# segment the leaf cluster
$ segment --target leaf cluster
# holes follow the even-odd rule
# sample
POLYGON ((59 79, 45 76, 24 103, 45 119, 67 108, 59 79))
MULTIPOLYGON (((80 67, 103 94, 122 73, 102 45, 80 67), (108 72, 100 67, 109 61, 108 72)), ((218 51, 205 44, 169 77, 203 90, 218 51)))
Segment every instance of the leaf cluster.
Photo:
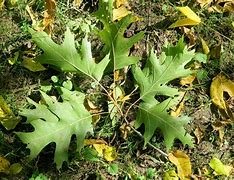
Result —
MULTIPOLYGON (((107 94, 109 98, 117 108, 117 109, 123 119, 128 120, 128 113, 133 106, 138 108, 136 118, 135 128, 139 128, 143 124, 145 125, 144 136, 145 144, 147 144, 153 136, 156 129, 160 129, 164 137, 165 144, 168 149, 173 145, 174 139, 178 139, 184 144, 193 145, 191 136, 187 134, 183 126, 188 123, 190 119, 186 116, 175 118, 169 115, 170 108, 178 102, 178 98, 179 92, 177 88, 171 86, 170 82, 176 79, 190 75, 193 72, 185 67, 190 62, 191 62, 195 55, 194 51, 189 51, 181 39, 176 46, 170 45, 165 46, 161 55, 158 59, 153 49, 150 51, 146 65, 142 68, 138 66, 138 62, 142 58, 129 55, 132 46, 143 38, 145 32, 141 32, 129 38, 124 37, 124 33, 129 25, 135 21, 135 17, 131 14, 118 21, 112 21, 112 1, 108 1, 100 0, 98 11, 93 14, 102 24, 102 28, 96 27, 94 31, 100 37, 103 47, 100 53, 101 61, 92 56, 92 51, 91 44, 88 40, 88 33, 83 39, 77 48, 73 33, 68 28, 65 34, 64 40, 62 44, 55 43, 48 34, 30 29, 33 41, 43 50, 43 54, 38 56, 36 60, 42 64, 47 64, 56 69, 62 72, 76 73, 78 75, 85 75, 92 80, 99 84, 107 94), (123 69, 125 67, 131 67, 131 72, 139 89, 140 98, 130 106, 125 113, 123 108, 119 107, 115 100, 108 91, 100 82, 104 74, 108 75, 113 72, 123 69), (154 97, 164 96, 166 100, 160 101, 154 97)), ((84 139, 87 133, 93 133, 92 114, 84 107, 85 94, 78 91, 71 91, 65 88, 60 88, 61 101, 52 97, 41 91, 42 100, 39 104, 28 98, 29 103, 34 105, 35 109, 23 109, 21 115, 27 117, 27 123, 31 124, 34 128, 34 132, 17 132, 17 134, 30 150, 30 159, 35 158, 45 146, 52 142, 56 143, 55 155, 54 159, 58 169, 62 167, 62 163, 68 159, 68 150, 72 135, 75 135, 77 140, 77 151, 82 148, 84 139)))

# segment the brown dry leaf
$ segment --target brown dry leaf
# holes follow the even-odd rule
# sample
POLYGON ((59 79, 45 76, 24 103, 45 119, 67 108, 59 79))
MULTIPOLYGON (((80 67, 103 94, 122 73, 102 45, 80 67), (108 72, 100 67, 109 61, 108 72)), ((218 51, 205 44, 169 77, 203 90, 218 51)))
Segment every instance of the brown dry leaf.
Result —
POLYGON ((191 29, 186 27, 181 27, 183 33, 188 37, 189 41, 190 48, 194 46, 196 43, 196 39, 197 39, 195 35, 194 29, 192 27, 191 29))
POLYGON ((216 122, 212 124, 213 131, 217 131, 219 135, 220 142, 223 142, 224 134, 224 129, 226 125, 231 124, 232 124, 232 120, 225 120, 227 121, 222 121, 216 122))
POLYGON ((10 163, 6 158, 0 156, 0 172, 3 173, 9 174, 7 173, 9 173, 10 163))
POLYGON ((43 25, 46 30, 48 34, 51 34, 53 29, 53 25, 55 17, 56 7, 56 1, 54 0, 45 0, 45 12, 44 14, 43 25))
POLYGON ((196 136, 197 140, 197 144, 199 144, 200 143, 202 138, 203 138, 203 133, 200 127, 199 127, 195 129, 194 134, 196 136))
POLYGON ((88 99, 86 99, 84 104, 87 110, 92 113, 92 123, 94 126, 99 122, 101 115, 100 117, 100 113, 102 110, 97 107, 88 99))
POLYGON ((220 0, 216 2, 216 4, 208 8, 208 12, 216 12, 221 13, 228 12, 232 13, 230 12, 234 12, 234 4, 233 0, 220 0))
POLYGON ((221 109, 227 110, 226 104, 224 98, 224 92, 227 92, 230 97, 233 98, 234 96, 234 82, 233 82, 227 78, 227 77, 220 73, 214 78, 213 78, 210 89, 210 93, 212 102, 221 109))
POLYGON ((224 128, 221 124, 221 126, 218 124, 212 124, 212 127, 214 131, 218 131, 219 135, 220 142, 223 142, 224 134, 224 128))
POLYGON ((213 0, 197 0, 197 2, 201 5, 199 6, 203 7, 210 4, 213 0))
POLYGON ((210 50, 210 57, 213 59, 220 59, 221 55, 222 45, 223 44, 219 43, 217 45, 210 50))
POLYGON ((190 159, 184 152, 177 150, 173 152, 168 154, 168 157, 171 162, 177 166, 177 173, 180 179, 183 180, 189 180, 192 173, 191 165, 190 160, 190 159))
POLYGON ((131 125, 129 125, 125 123, 123 123, 120 127, 121 137, 125 140, 126 140, 131 132, 131 127, 129 127, 134 125, 134 121, 133 121, 129 124, 131 125))

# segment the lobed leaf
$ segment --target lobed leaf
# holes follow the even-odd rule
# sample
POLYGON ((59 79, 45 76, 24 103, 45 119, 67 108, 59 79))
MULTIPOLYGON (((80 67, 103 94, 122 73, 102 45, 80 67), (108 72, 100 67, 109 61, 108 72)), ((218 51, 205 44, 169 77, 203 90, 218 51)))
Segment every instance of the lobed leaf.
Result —
POLYGON ((184 145, 187 144, 190 146, 193 146, 192 137, 188 134, 186 134, 186 132, 183 126, 189 122, 190 118, 186 116, 180 117, 179 118, 169 115, 167 111, 170 107, 170 101, 172 101, 169 97, 168 99, 160 103, 159 104, 156 100, 150 102, 150 103, 143 102, 140 104, 137 116, 135 127, 138 128, 143 124, 145 125, 144 139, 146 144, 149 142, 154 133, 156 129, 160 129, 164 137, 164 145, 165 143, 167 149, 170 149, 173 144, 174 140, 175 139, 179 139, 184 145))
POLYGON ((195 55, 194 51, 188 51, 184 44, 182 38, 176 46, 167 45, 164 49, 164 51, 158 59, 155 54, 153 50, 151 50, 148 61, 147 61, 146 65, 142 71, 139 66, 135 66, 133 69, 133 73, 134 77, 138 84, 140 88, 140 97, 144 102, 149 102, 153 99, 155 95, 163 95, 171 97, 178 95, 178 90, 175 88, 169 87, 168 84, 172 80, 190 75, 192 71, 188 69, 185 69, 185 65, 189 63, 195 55))
POLYGON ((39 104, 30 100, 28 101, 35 106, 35 109, 23 109, 20 115, 27 117, 27 123, 31 124, 34 128, 34 132, 18 132, 16 133, 23 142, 27 144, 27 146, 30 150, 30 159, 35 158, 42 150, 45 146, 55 141, 56 145, 54 159, 58 169, 62 166, 63 162, 68 160, 68 150, 72 135, 76 135, 77 141, 77 148, 79 151, 82 147, 85 136, 88 132, 92 132, 92 117, 90 113, 86 110, 83 104, 85 96, 84 94, 76 91, 70 91, 64 88, 61 88, 63 102, 59 102, 55 99, 42 92, 41 93, 43 98, 44 104, 39 104))
POLYGON ((145 126, 145 130, 144 134, 145 144, 149 142, 154 133, 156 129, 160 129, 164 137, 164 142, 168 150, 173 144, 173 140, 177 138, 184 144, 193 145, 192 138, 188 133, 187 135, 183 126, 188 123, 190 119, 186 116, 181 117, 177 118, 170 116, 167 112, 170 108, 176 102, 178 98, 175 97, 179 95, 178 89, 171 87, 167 86, 169 82, 175 79, 183 77, 190 75, 192 71, 188 69, 185 69, 185 65, 189 63, 193 59, 194 55, 194 51, 189 51, 184 44, 182 38, 176 46, 172 46, 168 45, 164 48, 164 51, 158 60, 152 49, 149 58, 143 70, 136 66, 133 69, 133 74, 136 81, 139 86, 140 90, 140 98, 144 101, 139 105, 139 109, 136 120, 136 128, 140 127, 143 123, 145 126), (168 97, 170 97, 160 103, 154 98, 158 95, 162 95, 168 97))
POLYGON ((41 55, 36 59, 42 64, 49 64, 60 70, 64 72, 73 72, 82 73, 99 81, 101 80, 104 71, 106 67, 109 62, 109 53, 98 63, 95 62, 92 56, 91 47, 91 43, 87 41, 87 36, 83 39, 79 53, 77 51, 75 45, 74 36, 69 29, 65 32, 65 36, 64 41, 61 45, 57 44, 44 32, 37 32, 32 29, 28 30, 31 34, 33 39, 37 44, 45 53, 41 55))
POLYGON ((109 1, 105 2, 106 1, 102 0, 99 3, 99 9, 94 14, 103 24, 103 29, 97 29, 96 31, 97 35, 101 38, 101 41, 105 44, 102 50, 102 56, 104 56, 109 53, 110 53, 110 63, 109 63, 106 71, 111 72, 109 71, 117 70, 129 65, 136 64, 140 59, 139 57, 131 56, 129 56, 130 50, 131 47, 137 42, 143 38, 144 34, 144 32, 140 32, 137 34, 129 38, 124 38, 124 33, 129 25, 134 22, 135 22, 135 18, 130 14, 131 15, 126 16, 119 21, 118 22, 114 22, 112 21, 113 17, 113 11, 112 6, 113 2, 109 1))

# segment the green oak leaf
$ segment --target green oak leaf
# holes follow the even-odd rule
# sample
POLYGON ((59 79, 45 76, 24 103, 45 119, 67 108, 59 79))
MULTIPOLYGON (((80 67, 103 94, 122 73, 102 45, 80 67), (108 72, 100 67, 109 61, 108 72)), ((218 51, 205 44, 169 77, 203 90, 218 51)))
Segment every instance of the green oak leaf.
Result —
POLYGON ((140 99, 144 101, 140 103, 135 126, 138 128, 143 124, 145 125, 145 130, 144 135, 145 143, 148 143, 153 135, 156 129, 160 129, 164 137, 165 144, 168 150, 173 144, 174 139, 178 139, 184 144, 193 145, 191 136, 187 134, 183 126, 189 122, 189 118, 185 116, 180 117, 176 118, 169 115, 168 111, 173 104, 175 104, 179 91, 175 88, 169 86, 170 82, 175 79, 190 75, 192 71, 184 67, 190 62, 191 62, 195 55, 194 51, 188 51, 187 47, 183 44, 183 39, 180 39, 177 45, 173 46, 169 45, 165 46, 164 51, 158 60, 153 50, 150 53, 149 58, 143 70, 140 69, 140 67, 135 66, 132 71, 135 79, 140 89, 140 99), (159 95, 163 95, 166 99, 161 103, 154 98, 159 95))
POLYGON ((92 122, 92 117, 90 113, 86 110, 83 104, 85 96, 83 93, 76 91, 70 91, 66 89, 61 87, 61 96, 63 101, 61 103, 56 99, 49 96, 43 92, 41 92, 43 99, 43 103, 37 103, 28 98, 29 103, 35 106, 35 109, 23 109, 20 115, 27 117, 27 123, 31 124, 34 128, 34 131, 30 132, 18 132, 16 133, 23 142, 27 144, 27 146, 30 150, 30 159, 35 158, 42 150, 45 146, 55 141, 56 145, 54 160, 58 169, 62 166, 63 162, 68 160, 68 150, 72 135, 76 135, 77 143, 77 149, 79 150, 82 148, 84 139, 88 132, 93 133, 92 122))
POLYGON ((143 101, 148 102, 154 99, 155 95, 163 95, 167 96, 172 97, 179 94, 177 89, 168 86, 167 84, 172 80, 190 75, 192 71, 188 69, 185 69, 185 65, 189 63, 193 59, 195 55, 194 51, 188 51, 187 47, 183 44, 183 39, 180 39, 176 46, 167 45, 164 49, 164 51, 158 59, 155 54, 153 48, 150 53, 149 58, 143 70, 140 69, 140 67, 136 66, 133 69, 133 74, 136 81, 140 88, 140 97, 143 101))
POLYGON ((188 134, 186 134, 186 132, 183 126, 183 125, 187 124, 190 120, 190 118, 186 116, 184 116, 176 118, 168 114, 167 110, 169 109, 173 102, 171 98, 168 98, 168 99, 160 103, 159 103, 155 100, 148 103, 144 102, 140 103, 136 121, 135 126, 137 128, 139 128, 143 123, 145 127, 144 137, 145 143, 146 145, 150 140, 154 133, 156 129, 160 129, 160 132, 163 134, 164 138, 164 145, 165 143, 167 149, 170 149, 173 144, 174 140, 175 139, 179 139, 184 145, 187 144, 190 146, 194 146, 193 145, 192 137, 188 134))
POLYGON ((131 14, 123 18, 119 21, 117 22, 113 22, 112 19, 113 3, 112 1, 108 1, 100 0, 99 3, 99 9, 94 14, 103 24, 103 29, 96 29, 97 36, 98 35, 101 39, 101 40, 104 44, 104 46, 102 50, 102 56, 104 56, 109 53, 110 53, 110 62, 107 67, 106 71, 110 72, 111 71, 121 69, 126 66, 133 65, 131 64, 136 64, 140 59, 140 57, 133 56, 129 56, 130 50, 131 47, 137 42, 143 38, 144 34, 144 32, 140 32, 133 36, 129 38, 124 38, 124 34, 128 26, 132 23, 136 21, 135 17, 131 14))
POLYGON ((65 34, 64 42, 60 45, 54 42, 49 36, 49 35, 44 32, 37 32, 32 29, 29 29, 33 39, 36 43, 44 52, 43 54, 36 58, 42 64, 49 64, 60 70, 64 72, 73 72, 82 73, 99 81, 101 80, 104 71, 109 62, 109 53, 98 63, 96 63, 92 56, 91 48, 91 44, 86 37, 82 40, 82 43, 78 52, 75 46, 74 36, 68 28, 65 34))

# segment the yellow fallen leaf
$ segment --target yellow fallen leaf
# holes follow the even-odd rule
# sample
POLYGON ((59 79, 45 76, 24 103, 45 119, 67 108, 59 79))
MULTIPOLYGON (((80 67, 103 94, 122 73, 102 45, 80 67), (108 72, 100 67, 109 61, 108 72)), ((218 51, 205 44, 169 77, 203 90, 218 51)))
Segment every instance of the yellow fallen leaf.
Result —
POLYGON ((197 13, 195 13, 187 6, 183 7, 177 7, 178 10, 188 18, 194 21, 195 22, 200 23, 201 21, 200 17, 195 14, 197 13))
POLYGON ((43 25, 41 21, 38 21, 37 15, 33 12, 32 8, 27 5, 26 5, 25 9, 29 15, 32 22, 32 27, 37 31, 43 31, 44 29, 43 25))
POLYGON ((83 1, 84 0, 74 0, 73 3, 75 6, 80 7, 80 6, 83 1))
POLYGON ((84 141, 84 145, 87 146, 87 145, 100 144, 107 144, 107 142, 103 140, 95 139, 85 139, 84 141))
POLYGON ((114 161, 117 157, 117 153, 115 147, 111 147, 105 144, 93 144, 93 146, 97 152, 99 156, 101 156, 106 160, 110 162, 110 161, 114 161))
POLYGON ((127 5, 128 4, 128 0, 115 0, 114 3, 115 3, 115 7, 118 8, 122 5, 127 5))
POLYGON ((179 103, 179 105, 175 111, 171 111, 171 116, 176 117, 178 117, 181 113, 182 109, 183 111, 184 106, 184 102, 183 101, 179 103))
POLYGON ((209 165, 215 172, 217 175, 222 175, 229 176, 233 168, 232 166, 225 165, 217 158, 213 157, 210 162, 209 165))
POLYGON ((181 27, 182 31, 185 35, 186 36, 187 36, 189 40, 189 44, 190 48, 194 46, 196 44, 196 40, 197 38, 195 34, 194 30, 192 27, 191 29, 186 27, 181 27))
POLYGON ((114 147, 106 146, 105 151, 104 149, 104 154, 103 155, 104 159, 110 162, 115 160, 116 159, 118 154, 117 155, 116 148, 114 147))
POLYGON ((28 59, 24 59, 22 63, 22 66, 33 72, 43 71, 47 69, 46 68, 38 62, 34 61, 33 59, 27 58, 28 59))
POLYGON ((1 95, 0 97, 0 121, 3 126, 8 130, 14 129, 17 124, 18 124, 20 119, 16 117, 15 116, 14 114, 9 107, 1 95))
POLYGON ((10 163, 6 158, 0 156, 0 172, 3 173, 9 174, 7 173, 9 173, 10 163))
POLYGON ((178 20, 174 23, 172 25, 171 24, 169 28, 179 27, 181 26, 196 25, 200 23, 201 21, 200 17, 195 14, 197 13, 195 13, 187 6, 183 7, 177 7, 177 8, 181 13, 187 17, 187 18, 179 20, 178 20))
POLYGON ((8 62, 10 65, 14 65, 16 62, 19 56, 19 51, 18 51, 14 53, 13 57, 8 58, 8 62))
POLYGON ((0 0, 0 12, 4 7, 5 0, 0 0))
POLYGON ((53 25, 55 17, 56 7, 56 1, 54 0, 45 0, 45 10, 43 22, 43 25, 46 30, 48 34, 51 34, 52 33, 53 25))
POLYGON ((178 175, 181 180, 187 180, 187 179, 189 180, 191 175, 192 175, 192 171, 191 167, 190 158, 183 152, 178 150, 168 154, 168 157, 171 162, 177 166, 177 171, 178 175))
POLYGON ((214 104, 220 108, 225 110, 227 109, 226 104, 224 98, 224 92, 227 92, 228 94, 231 98, 234 97, 234 82, 230 81, 232 80, 226 79, 228 78, 221 73, 214 78, 213 78, 210 89, 210 93, 211 99, 214 104))
POLYGON ((223 8, 223 12, 234 12, 234 2, 232 1, 233 2, 229 2, 225 3, 224 7, 223 8))
POLYGON ((188 76, 184 78, 181 78, 180 83, 180 85, 184 86, 187 85, 192 85, 192 84, 196 77, 192 75, 188 76))
POLYGON ((206 42, 203 38, 200 38, 202 44, 202 48, 205 55, 206 53, 206 55, 210 53, 210 50, 206 42))
POLYGON ((120 6, 119 8, 115 9, 113 9, 113 21, 118 20, 120 20, 124 17, 131 13, 131 11, 130 11, 124 6, 120 6))

